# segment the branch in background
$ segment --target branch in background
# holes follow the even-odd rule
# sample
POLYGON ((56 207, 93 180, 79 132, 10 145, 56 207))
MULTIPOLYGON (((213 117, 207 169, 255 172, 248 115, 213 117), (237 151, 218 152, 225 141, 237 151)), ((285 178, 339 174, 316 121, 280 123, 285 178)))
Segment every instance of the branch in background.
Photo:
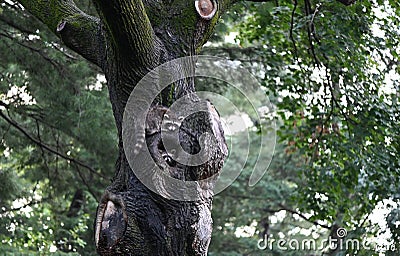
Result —
POLYGON ((294 215, 296 215, 300 217, 302 219, 313 224, 329 230, 331 229, 331 226, 326 225, 318 222, 317 221, 313 221, 308 218, 303 214, 295 210, 289 208, 281 204, 277 205, 281 208, 277 209, 264 209, 264 211, 271 213, 275 213, 279 212, 283 210, 288 212, 294 215))
MULTIPOLYGON (((48 165, 44 149, 42 148, 44 147, 40 147, 41 153, 42 153, 41 155, 44 162, 45 168, 47 172, 48 179, 51 180, 50 173, 50 167, 48 165)), ((37 138, 38 138, 41 143, 42 141, 40 133, 40 127, 39 122, 36 118, 35 120, 37 132, 37 138)))
POLYGON ((88 190, 88 191, 93 197, 98 203, 99 201, 99 199, 96 194, 91 187, 83 175, 78 165, 76 164, 75 163, 75 167, 77 171, 80 178, 88 190))
POLYGON ((19 4, 15 2, 9 1, 1 1, 1 3, 3 6, 7 6, 8 8, 13 10, 15 11, 19 11, 21 9, 19 4))
MULTIPOLYGON (((91 195, 98 201, 98 198, 93 190, 89 184, 86 180, 79 167, 80 166, 75 163, 74 166, 80 178, 84 184, 91 195)), ((42 146, 40 146, 41 152, 42 152, 42 156, 45 166, 46 169, 48 173, 48 177, 50 181, 51 180, 50 175, 50 168, 47 163, 44 150, 42 146)), ((41 138, 40 132, 40 128, 39 123, 37 119, 35 119, 37 130, 37 137, 41 144, 42 145, 44 144, 41 138)))
POLYGON ((60 37, 66 45, 93 63, 100 67, 104 67, 105 45, 105 39, 99 19, 86 14, 77 7, 72 0, 59 1, 53 0, 46 1, 32 0, 19 0, 18 2, 36 17, 48 26, 56 35, 60 37))
MULTIPOLYGON (((303 214, 295 210, 291 209, 286 206, 282 204, 278 204, 278 206, 281 208, 275 209, 262 209, 266 212, 271 213, 276 213, 284 210, 285 211, 286 211, 293 215, 297 215, 304 220, 313 224, 329 230, 331 229, 331 226, 320 223, 319 222, 310 220, 310 218, 308 218, 303 214)), ((264 197, 260 197, 246 196, 236 195, 232 196, 228 195, 224 195, 226 196, 236 198, 248 199, 253 200, 261 200, 265 201, 267 199, 264 197)))
POLYGON ((81 189, 77 189, 71 202, 70 205, 69 209, 67 213, 67 217, 77 217, 78 215, 78 213, 82 208, 85 202, 84 191, 81 189))
MULTIPOLYGON (((5 109, 9 109, 9 105, 5 104, 4 102, 0 101, 0 106, 4 107, 5 109)), ((0 73, 0 75, 1 75, 1 74, 0 73)))
POLYGON ((71 60, 75 61, 79 59, 78 58, 76 55, 71 54, 71 53, 64 50, 63 47, 62 47, 57 43, 52 42, 51 45, 55 49, 64 54, 64 56, 71 60))
MULTIPOLYGON (((27 28, 19 24, 14 22, 4 15, 0 14, 0 21, 1 21, 6 24, 10 27, 23 33, 27 35, 24 36, 28 37, 30 35, 37 35, 36 31, 30 30, 27 28)), ((77 60, 78 58, 69 53, 62 49, 59 45, 55 43, 51 43, 52 46, 57 50, 62 53, 68 58, 72 60, 77 60)), ((33 17, 28 17, 31 18, 33 17)))
POLYGON ((234 46, 233 47, 227 46, 224 46, 220 47, 204 47, 202 50, 202 54, 217 55, 227 55, 227 57, 231 60, 238 60, 242 62, 261 62, 267 59, 269 57, 267 57, 265 52, 266 50, 261 47, 250 47, 242 48, 234 46), (241 55, 249 56, 250 57, 245 59, 243 58, 239 58, 240 54, 241 55))
POLYGON ((87 169, 94 174, 103 178, 103 179, 107 179, 106 178, 91 167, 88 165, 80 161, 65 155, 64 155, 56 150, 53 149, 39 140, 30 135, 28 132, 17 123, 8 117, 1 111, 0 112, 0 117, 2 117, 5 121, 18 130, 27 137, 27 138, 40 147, 66 160, 78 165, 87 169))
POLYGON ((19 24, 18 24, 11 20, 7 17, 1 14, 0 15, 0 21, 4 22, 6 24, 11 27, 29 35, 33 35, 36 34, 35 31, 31 30, 28 29, 23 27, 19 24))
MULTIPOLYGON (((6 208, 2 209, 1 213, 3 214, 5 213, 18 211, 23 209, 29 206, 40 204, 50 200, 50 198, 43 198, 45 199, 37 200, 32 200, 29 202, 19 207, 8 209, 6 208)), ((0 216, 1 218, 1 214, 0 216)))
POLYGON ((347 6, 354 4, 356 1, 357 0, 336 0, 339 2, 347 6))
POLYGON ((58 70, 58 72, 62 73, 62 69, 61 65, 51 58, 45 53, 40 49, 38 49, 32 46, 21 42, 17 39, 15 38, 11 35, 4 33, 0 31, 0 36, 2 36, 11 40, 17 44, 23 47, 28 49, 33 52, 39 54, 43 59, 47 61, 52 65, 58 70))
POLYGON ((304 0, 305 4, 305 10, 308 24, 307 28, 307 32, 310 49, 314 60, 316 65, 320 68, 321 64, 316 54, 314 45, 312 29, 312 20, 310 19, 309 18, 311 14, 311 5, 310 0, 304 0))
POLYGON ((311 32, 317 44, 321 44, 320 40, 317 36, 316 30, 315 27, 315 18, 318 12, 319 12, 319 8, 322 6, 322 2, 321 4, 317 4, 311 18, 310 23, 311 32))
MULTIPOLYGON (((5 213, 18 211, 27 207, 30 206, 42 203, 47 201, 51 198, 46 198, 39 200, 34 200, 32 197, 30 201, 30 202, 27 203, 21 206, 14 208, 6 209, 8 208, 3 208, 1 212, 3 214, 5 213)), ((35 185, 33 189, 31 194, 34 195, 38 187, 39 181, 40 180, 38 180, 35 185)), ((0 213, 0 217, 2 217, 1 215, 0 213)))
POLYGON ((298 216, 306 221, 318 226, 319 226, 326 229, 331 229, 331 226, 330 226, 320 223, 319 222, 310 220, 310 218, 308 218, 303 214, 297 211, 291 209, 281 204, 279 204, 279 208, 280 207, 284 210, 289 212, 289 213, 298 215, 298 216))
POLYGON ((294 18, 295 14, 298 4, 298 0, 294 0, 294 6, 291 15, 290 33, 289 35, 290 39, 291 40, 293 45, 294 53, 295 58, 297 58, 297 49, 296 42, 293 35, 294 25, 294 18))

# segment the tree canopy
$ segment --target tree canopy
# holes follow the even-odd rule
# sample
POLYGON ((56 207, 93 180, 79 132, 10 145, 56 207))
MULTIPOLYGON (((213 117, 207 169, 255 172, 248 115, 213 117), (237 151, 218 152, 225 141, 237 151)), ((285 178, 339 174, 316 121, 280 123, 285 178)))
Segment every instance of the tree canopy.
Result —
MULTIPOLYGON (((274 106, 273 115, 277 124, 277 143, 271 165, 261 181, 254 188, 247 185, 252 168, 246 167, 232 185, 214 198, 213 213, 214 229, 209 255, 303 255, 329 253, 333 255, 378 255, 381 251, 387 255, 398 255, 400 248, 400 104, 399 100, 400 4, 397 0, 351 1, 311 0, 279 1, 243 1, 226 10, 210 40, 199 53, 223 57, 241 64, 257 77, 266 95, 274 106), (257 246, 260 239, 269 238, 301 241, 311 238, 318 242, 336 236, 341 229, 348 231, 343 240, 370 241, 377 246, 318 250, 284 250, 275 247, 262 250, 257 246)), ((59 25, 59 17, 46 26, 18 3, 6 0, 0 2, 0 137, 0 174, 3 184, 0 188, 0 252, 6 254, 65 253, 94 254, 93 222, 97 204, 103 190, 112 178, 118 138, 103 76, 91 52, 83 53, 86 60, 74 52, 77 42, 62 43, 53 33, 59 25)), ((208 91, 214 91, 237 102, 241 102, 241 95, 234 94, 228 86, 200 79, 198 87, 208 91)), ((234 158, 245 154, 246 147, 231 148, 228 169, 240 168, 234 158)), ((93 1, 74 1, 80 9, 91 15, 97 16, 93 1)), ((91 27, 96 19, 76 15, 91 27)), ((260 133, 256 122, 247 131, 255 135, 260 133)), ((239 140, 239 132, 227 136, 231 140, 239 140)), ((258 160, 249 155, 247 166, 258 160)), ((160 17, 150 17, 152 24, 160 17)))

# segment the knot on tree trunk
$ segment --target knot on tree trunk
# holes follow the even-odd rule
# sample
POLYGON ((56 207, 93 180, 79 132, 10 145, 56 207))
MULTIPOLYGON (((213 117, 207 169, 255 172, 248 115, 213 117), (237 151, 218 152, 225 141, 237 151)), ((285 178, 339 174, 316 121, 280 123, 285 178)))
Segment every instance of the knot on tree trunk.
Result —
POLYGON ((218 174, 223 165, 223 162, 228 153, 223 131, 219 116, 215 108, 210 102, 189 97, 181 102, 179 107, 172 110, 160 105, 153 106, 148 112, 146 123, 146 140, 147 146, 153 159, 160 168, 174 178, 189 181, 197 181, 206 179, 218 174), (194 103, 194 111, 188 111, 191 107, 192 101, 198 101, 194 103), (203 107, 198 107, 199 103, 203 107), (186 111, 182 111, 184 107, 186 111))

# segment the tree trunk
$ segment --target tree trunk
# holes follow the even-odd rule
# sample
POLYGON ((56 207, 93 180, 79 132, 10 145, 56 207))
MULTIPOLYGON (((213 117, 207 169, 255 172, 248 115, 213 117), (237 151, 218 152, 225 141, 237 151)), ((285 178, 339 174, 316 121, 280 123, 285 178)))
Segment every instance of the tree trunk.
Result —
MULTIPOLYGON (((105 74, 119 138, 119 152, 114 178, 99 203, 95 225, 95 244, 100 255, 206 255, 211 235, 212 226, 211 211, 212 195, 211 191, 227 153, 222 129, 218 115, 210 103, 200 100, 195 94, 194 78, 189 76, 175 81, 161 91, 144 111, 148 116, 130 116, 130 112, 125 110, 131 94, 138 82, 150 71, 162 64, 180 57, 196 55, 202 46, 208 39, 220 15, 234 1, 228 0, 201 0, 197 1, 177 0, 140 0, 128 1, 120 0, 108 1, 94 0, 100 18, 89 16, 78 9, 72 0, 55 1, 42 1, 20 0, 22 5, 45 23, 71 48, 101 68, 105 74), (167 110, 177 99, 184 99, 182 109, 193 108, 202 105, 202 111, 187 116, 182 120, 172 123, 177 125, 178 133, 174 136, 168 133, 164 136, 161 132, 166 117, 180 115, 174 110, 167 110), (177 161, 167 149, 172 145, 182 146, 183 154, 195 155, 201 153, 207 156, 206 160, 197 164, 177 161), (161 175, 184 182, 191 182, 194 191, 182 190, 178 198, 171 196, 169 190, 174 189, 175 183, 170 184, 161 175), (148 172, 134 161, 143 162, 143 165, 152 165, 156 173, 151 173, 152 189, 136 174, 148 172), (143 129, 135 130, 135 134, 129 134, 130 126, 124 126, 124 112, 127 119, 137 118, 132 124, 143 122, 143 129), (124 140, 124 132, 131 138, 139 138, 136 144, 128 147, 129 141, 124 140), (148 159, 140 157, 145 150, 152 156, 148 159), (185 197, 186 192, 196 194, 195 198, 185 197), (209 133, 213 139, 201 137, 205 133, 209 133), (173 142, 165 141, 171 138, 173 142)), ((190 71, 193 75, 195 57, 185 62, 175 63, 166 71, 179 77, 184 72, 190 71)), ((155 80, 147 86, 154 87, 159 86, 155 80)))
MULTIPOLYGON (((161 4, 157 1, 143 1, 146 5, 121 1, 117 3, 98 3, 99 9, 106 21, 105 27, 109 27, 108 41, 116 41, 112 47, 107 48, 107 58, 104 70, 107 78, 111 100, 120 140, 116 174, 112 184, 108 187, 98 207, 95 241, 99 253, 106 255, 206 255, 212 231, 211 208, 212 197, 205 192, 200 192, 199 198, 194 201, 182 201, 166 198, 142 183, 135 174, 144 170, 132 170, 127 157, 128 153, 124 151, 123 128, 123 114, 130 95, 136 84, 152 69, 175 58, 194 55, 209 35, 217 17, 203 19, 197 13, 193 1, 165 1, 161 4), (127 10, 138 17, 116 17, 127 10), (147 12, 144 10, 161 10, 158 12, 147 12), (127 24, 125 28, 120 24, 127 24)), ((209 178, 220 170, 227 152, 217 146, 214 150, 212 160, 197 166, 171 163, 165 148, 166 142, 162 140, 160 123, 169 107, 175 100, 194 92, 194 79, 185 79, 178 81, 164 89, 151 105, 146 123, 146 134, 142 134, 146 142, 142 150, 149 150, 153 160, 161 170, 175 178, 187 181, 209 178)), ((223 137, 216 140, 224 141, 222 129, 218 119, 213 118, 214 113, 198 113, 185 119, 179 132, 180 142, 187 153, 194 154, 199 151, 199 139, 204 132, 211 131, 216 122, 219 130, 213 135, 223 137)), ((155 181, 158 191, 164 191, 168 185, 160 181, 155 181)), ((189 67, 174 66, 170 71, 183 70, 189 67)), ((193 96, 186 104, 195 104, 198 99, 193 96)), ((218 6, 211 6, 210 13, 218 6)), ((131 153, 128 157, 135 158, 131 153)), ((138 123, 143 120, 133 120, 138 123)), ((215 181, 211 178, 210 183, 215 181)), ((205 4, 216 4, 209 2, 205 4)))

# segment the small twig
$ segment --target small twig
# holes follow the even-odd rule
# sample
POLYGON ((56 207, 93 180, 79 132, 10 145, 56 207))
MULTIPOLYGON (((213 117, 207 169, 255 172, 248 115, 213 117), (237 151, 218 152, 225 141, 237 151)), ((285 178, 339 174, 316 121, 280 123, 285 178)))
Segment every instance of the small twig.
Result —
POLYGON ((362 228, 368 219, 371 213, 368 213, 365 217, 363 221, 362 221, 358 227, 358 228, 362 228))
POLYGON ((40 133, 40 128, 39 121, 36 119, 35 119, 37 131, 37 137, 41 144, 39 147, 41 151, 41 155, 44 162, 45 167, 47 171, 47 175, 49 179, 50 180, 51 180, 50 173, 50 167, 48 165, 44 149, 43 148, 41 145, 43 144, 40 133))
POLYGON ((309 220, 311 219, 306 217, 306 216, 299 212, 291 209, 287 207, 280 204, 279 205, 280 208, 276 209, 264 209, 265 212, 272 213, 276 213, 282 211, 286 211, 293 215, 297 215, 304 220, 317 226, 330 230, 331 228, 331 226, 319 223, 320 222, 309 220))
POLYGON ((319 222, 310 220, 310 218, 308 218, 303 214, 297 211, 291 209, 281 204, 279 204, 279 208, 280 206, 282 211, 283 210, 290 212, 289 213, 298 215, 298 216, 306 221, 311 223, 313 224, 329 230, 331 229, 331 226, 320 223, 319 222))
POLYGON ((62 53, 62 55, 63 53, 66 58, 67 56, 67 58, 75 61, 79 59, 79 58, 73 55, 62 49, 59 45, 60 44, 52 43, 51 44, 54 48, 55 49, 62 53))
POLYGON ((11 27, 20 31, 27 34, 35 34, 35 31, 27 30, 29 29, 24 28, 18 24, 13 21, 8 19, 8 18, 3 15, 0 15, 0 21, 4 22, 6 24, 11 27))
POLYGON ((297 58, 297 49, 296 42, 293 35, 294 25, 294 20, 295 14, 298 4, 298 0, 294 0, 294 5, 291 16, 290 32, 289 36, 292 42, 294 50, 294 55, 296 60, 297 58))
POLYGON ((79 166, 76 164, 75 163, 75 167, 77 171, 80 178, 84 184, 87 188, 89 193, 97 200, 95 201, 99 201, 95 193, 92 189, 88 182, 87 182, 85 178, 81 172, 79 166))
POLYGON ((311 13, 311 5, 309 1, 310 0, 305 0, 305 7, 306 17, 308 21, 309 25, 308 27, 307 25, 307 31, 309 44, 312 55, 316 65, 319 66, 321 66, 320 62, 316 54, 314 46, 313 38, 311 28, 311 20, 309 20, 309 16, 311 13))
POLYGON ((4 115, 2 111, 0 111, 0 117, 1 117, 11 125, 22 133, 30 140, 37 145, 58 156, 66 160, 76 164, 83 167, 87 169, 91 172, 105 179, 107 179, 106 178, 91 167, 88 165, 80 161, 62 154, 56 150, 53 149, 39 140, 33 137, 24 129, 17 123, 5 115, 4 115))
POLYGON ((356 2, 356 0, 336 0, 339 2, 347 6, 348 6, 356 2))
MULTIPOLYGON (((22 209, 28 206, 41 203, 42 202, 47 199, 38 200, 34 200, 32 199, 31 201, 19 207, 8 209, 6 209, 2 210, 2 213, 12 212, 13 211, 17 211, 22 209)), ((38 179, 34 186, 31 194, 34 195, 38 187, 39 181, 38 179)))
POLYGON ((316 31, 314 22, 316 15, 319 11, 319 7, 323 4, 321 3, 319 4, 317 4, 314 12, 311 19, 310 24, 311 30, 313 37, 316 41, 319 45, 320 43, 320 41, 316 34, 316 31))
POLYGON ((18 211, 29 206, 36 205, 41 203, 45 201, 44 200, 34 201, 33 200, 31 201, 30 202, 19 207, 8 209, 2 210, 2 214, 5 213, 18 211))
POLYGON ((2 32, 0 32, 0 35, 5 37, 16 42, 19 45, 28 49, 33 52, 37 53, 38 54, 44 59, 54 66, 58 71, 60 73, 62 73, 62 69, 59 64, 59 63, 56 62, 51 58, 44 53, 43 52, 42 50, 38 49, 27 44, 23 43, 18 40, 14 38, 10 35, 2 32))

